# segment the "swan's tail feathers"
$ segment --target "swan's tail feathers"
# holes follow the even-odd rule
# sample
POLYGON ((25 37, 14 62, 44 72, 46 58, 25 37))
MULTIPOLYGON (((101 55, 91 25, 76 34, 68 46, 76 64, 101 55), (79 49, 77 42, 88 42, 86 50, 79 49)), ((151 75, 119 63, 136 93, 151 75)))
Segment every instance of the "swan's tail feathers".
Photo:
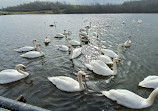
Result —
POLYGON ((142 86, 144 86, 143 82, 141 82, 137 85, 140 86, 144 87, 142 86))
POLYGON ((109 91, 101 91, 101 93, 107 97, 109 97, 110 94, 109 91))

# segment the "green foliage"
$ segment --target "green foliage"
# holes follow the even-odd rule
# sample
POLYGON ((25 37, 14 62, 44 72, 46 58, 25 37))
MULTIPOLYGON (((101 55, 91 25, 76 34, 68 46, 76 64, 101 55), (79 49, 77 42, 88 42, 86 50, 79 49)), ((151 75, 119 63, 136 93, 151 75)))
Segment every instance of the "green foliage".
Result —
POLYGON ((28 4, 19 5, 14 7, 8 7, 0 10, 3 10, 1 11, 16 12, 26 12, 51 13, 66 13, 70 14, 77 13, 157 13, 158 11, 158 1, 156 0, 142 0, 140 1, 131 1, 125 2, 122 4, 111 4, 101 5, 97 3, 98 4, 92 5, 75 5, 65 4, 58 2, 41 2, 35 1, 37 2, 32 2, 28 4))

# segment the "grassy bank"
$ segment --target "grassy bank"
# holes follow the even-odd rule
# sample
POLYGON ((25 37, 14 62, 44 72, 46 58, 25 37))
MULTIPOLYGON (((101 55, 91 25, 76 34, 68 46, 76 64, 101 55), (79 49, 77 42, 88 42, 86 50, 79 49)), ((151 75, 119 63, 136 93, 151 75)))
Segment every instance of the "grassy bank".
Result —
POLYGON ((0 15, 10 15, 23 14, 54 14, 54 12, 52 11, 34 11, 30 12, 0 12, 0 15))

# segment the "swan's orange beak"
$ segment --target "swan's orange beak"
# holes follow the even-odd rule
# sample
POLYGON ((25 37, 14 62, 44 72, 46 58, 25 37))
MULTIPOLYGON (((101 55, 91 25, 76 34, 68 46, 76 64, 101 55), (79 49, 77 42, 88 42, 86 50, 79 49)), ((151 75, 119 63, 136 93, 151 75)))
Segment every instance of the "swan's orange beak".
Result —
POLYGON ((27 68, 23 67, 24 71, 26 71, 26 69, 27 68))
POLYGON ((84 80, 88 80, 88 78, 84 75, 82 75, 82 77, 84 80))

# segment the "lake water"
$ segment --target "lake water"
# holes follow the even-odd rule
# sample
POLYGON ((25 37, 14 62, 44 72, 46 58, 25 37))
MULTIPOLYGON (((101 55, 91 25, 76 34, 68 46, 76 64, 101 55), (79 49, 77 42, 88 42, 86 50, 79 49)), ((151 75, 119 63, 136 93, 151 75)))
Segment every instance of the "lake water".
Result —
MULTIPOLYGON (((153 89, 149 89, 138 87, 138 83, 146 77, 150 75, 158 75, 158 50, 157 52, 158 44, 158 21, 157 23, 158 14, 71 14, 59 14, 47 15, 12 15, 0 16, 0 70, 11 68, 15 68, 17 64, 21 63, 25 65, 30 76, 22 80, 12 83, 4 85, 0 85, 0 95, 8 98, 15 99, 20 95, 22 95, 27 99, 27 103, 54 111, 127 111, 133 111, 132 109, 128 109, 101 95, 100 91, 121 88, 130 90, 143 97, 147 98, 153 89), (66 44, 65 39, 58 39, 54 38, 55 34, 62 33, 64 29, 68 30, 72 32, 71 38, 79 40, 78 31, 82 28, 89 24, 90 20, 93 26, 89 32, 91 38, 94 31, 98 31, 100 35, 100 40, 105 41, 104 45, 113 50, 116 51, 117 45, 126 41, 130 35, 132 38, 132 46, 121 53, 122 64, 118 66, 118 74, 108 83, 105 81, 110 77, 105 77, 97 75, 83 67, 82 60, 82 55, 74 61, 74 66, 69 59, 68 52, 62 52, 57 49, 56 45, 61 44, 66 44), (81 69, 87 73, 89 81, 84 81, 86 89, 82 92, 68 93, 61 91, 48 81, 46 77, 53 76, 58 76, 63 75, 77 79, 75 73, 81 69), (41 50, 45 53, 45 57, 34 59, 27 59, 20 57, 21 53, 16 53, 13 49, 28 45, 32 45, 32 39, 36 39, 41 45, 41 50), (43 42, 46 36, 50 37, 52 42, 46 47, 43 42), (25 81, 28 81, 33 79, 33 84, 31 85, 26 84, 25 81), (48 27, 55 21, 56 23, 56 27, 48 27), (136 21, 140 19, 144 22, 139 25, 136 21), (112 28, 105 27, 110 24, 112 28), (126 24, 121 24, 124 20, 126 24)), ((158 97, 151 107, 141 110, 142 111, 157 111, 158 97)))

